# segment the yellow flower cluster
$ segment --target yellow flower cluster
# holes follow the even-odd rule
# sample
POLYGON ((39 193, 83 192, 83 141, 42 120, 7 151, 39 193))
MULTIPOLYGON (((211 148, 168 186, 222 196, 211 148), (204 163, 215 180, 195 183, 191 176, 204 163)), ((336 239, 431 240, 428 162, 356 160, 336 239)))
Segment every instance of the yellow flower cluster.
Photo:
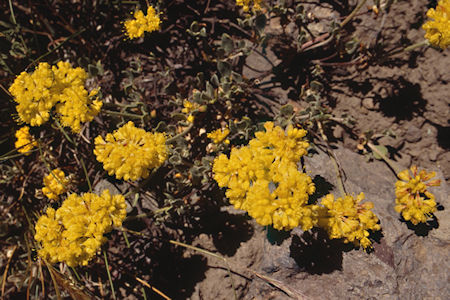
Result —
POLYGON ((264 126, 266 131, 255 132, 256 138, 252 139, 246 147, 231 149, 230 158, 223 154, 215 158, 213 167, 214 177, 220 187, 227 187, 226 195, 235 208, 244 210, 262 226, 271 225, 276 229, 290 230, 300 225, 305 230, 312 228, 317 220, 317 205, 308 205, 308 196, 315 192, 315 187, 310 177, 299 171, 297 165, 301 156, 306 154, 309 143, 303 139, 307 132, 301 129, 296 129, 291 126, 287 128, 286 132, 271 122, 266 122, 264 126))
POLYGON ((145 31, 150 32, 155 31, 160 29, 160 25, 161 21, 159 15, 152 6, 149 6, 147 10, 147 16, 140 10, 136 11, 133 15, 135 19, 125 21, 124 25, 126 31, 126 35, 131 39, 137 38, 143 36, 145 31))
POLYGON ((200 105, 196 103, 185 100, 183 103, 184 108, 182 109, 182 113, 188 114, 187 120, 189 123, 193 123, 195 119, 194 115, 191 113, 195 110, 198 109, 200 105))
POLYGON ((261 4, 262 0, 236 0, 236 5, 238 6, 242 6, 244 11, 246 12, 249 11, 251 3, 253 6, 252 8, 254 11, 261 10, 261 4))
POLYGON ((51 66, 46 63, 40 63, 34 72, 30 74, 23 72, 17 77, 9 89, 15 100, 18 104, 16 108, 19 116, 20 120, 33 126, 39 126, 49 120, 51 110, 54 106, 63 125, 71 128, 73 132, 79 132, 81 129, 81 122, 89 122, 98 114, 102 105, 102 101, 95 99, 99 90, 94 90, 89 93, 84 86, 88 74, 81 68, 72 68, 69 62, 58 62, 57 66, 51 66))
POLYGON ((35 236, 36 241, 40 243, 41 247, 38 252, 40 256, 52 263, 60 262, 64 262, 69 266, 74 267, 80 265, 87 265, 88 263, 97 252, 102 244, 106 241, 104 234, 110 232, 113 226, 120 227, 126 215, 126 205, 124 195, 117 195, 111 196, 108 190, 104 190, 100 196, 92 193, 86 193, 80 196, 76 194, 71 194, 56 211, 52 207, 47 208, 46 214, 42 215, 38 220, 35 226, 36 233, 35 236))
POLYGON ((427 190, 428 187, 433 186, 440 186, 440 180, 433 180, 427 183, 424 183, 435 176, 435 172, 427 173, 424 169, 419 172, 416 166, 411 166, 412 177, 407 169, 398 174, 399 181, 396 182, 396 188, 395 192, 396 196, 396 203, 395 210, 399 213, 401 213, 404 219, 416 225, 421 222, 425 223, 434 211, 436 211, 436 207, 435 196, 427 190))
POLYGON ((65 193, 67 189, 69 182, 69 178, 65 177, 64 172, 58 168, 53 170, 52 170, 50 174, 45 177, 43 181, 44 185, 42 189, 43 194, 48 198, 52 200, 58 200, 60 194, 65 193))
POLYGON ((115 174, 117 179, 132 180, 137 180, 141 178, 145 178, 149 176, 149 170, 161 166, 167 158, 168 154, 168 148, 165 143, 166 139, 163 133, 151 133, 136 127, 131 121, 112 133, 108 133, 105 140, 100 136, 95 137, 95 147, 94 152, 98 161, 103 163, 103 167, 110 175, 115 174))
POLYGON ((15 143, 16 150, 17 148, 19 153, 27 153, 24 155, 30 155, 29 151, 30 151, 35 147, 37 146, 37 143, 33 138, 29 132, 30 127, 26 126, 22 126, 19 130, 16 131, 15 135, 17 139, 15 143))
POLYGON ((349 195, 346 195, 342 198, 335 199, 333 194, 326 195, 321 201, 321 204, 327 209, 321 211, 321 215, 319 218, 319 226, 326 229, 331 239, 338 239, 343 238, 345 243, 351 242, 358 246, 359 244, 365 249, 371 247, 371 242, 368 237, 370 235, 368 230, 377 231, 381 229, 377 216, 370 210, 374 207, 372 202, 359 203, 364 199, 364 194, 360 193, 356 199, 349 195))
POLYGON ((450 45, 450 0, 440 0, 437 5, 436 9, 430 8, 427 12, 427 17, 435 20, 429 20, 421 27, 426 31, 425 38, 428 39, 431 45, 445 49, 450 45))
POLYGON ((223 140, 225 144, 229 144, 231 142, 225 138, 229 135, 230 131, 228 128, 224 128, 226 129, 218 129, 211 132, 207 134, 207 137, 212 140, 212 142, 216 144, 220 144, 223 140))

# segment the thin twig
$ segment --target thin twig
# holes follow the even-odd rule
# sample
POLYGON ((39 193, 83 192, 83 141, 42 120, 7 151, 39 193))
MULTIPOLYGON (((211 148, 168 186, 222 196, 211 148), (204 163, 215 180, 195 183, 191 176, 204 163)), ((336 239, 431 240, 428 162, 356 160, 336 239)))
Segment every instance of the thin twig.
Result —
POLYGON ((105 265, 107 273, 111 288, 111 291, 113 299, 116 299, 114 287, 111 276, 109 269, 108 261, 107 259, 107 255, 105 250, 103 250, 104 255, 105 265))
POLYGON ((156 288, 150 285, 150 284, 143 280, 138 277, 135 277, 136 280, 145 286, 151 289, 156 293, 162 297, 167 300, 171 300, 171 298, 166 295, 162 292, 156 288))
POLYGON ((329 141, 324 132, 323 129, 322 125, 320 121, 316 121, 321 135, 326 144, 326 151, 334 167, 337 178, 337 183, 340 194, 344 197, 346 194, 345 188, 343 182, 340 170, 336 159, 334 154, 330 149, 329 141))

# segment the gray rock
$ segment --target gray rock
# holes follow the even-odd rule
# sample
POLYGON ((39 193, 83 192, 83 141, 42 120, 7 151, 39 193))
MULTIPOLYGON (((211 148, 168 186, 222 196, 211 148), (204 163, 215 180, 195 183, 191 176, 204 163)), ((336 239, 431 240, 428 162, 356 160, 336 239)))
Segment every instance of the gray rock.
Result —
POLYGON ((405 137, 407 141, 413 143, 418 141, 422 138, 422 134, 420 129, 413 125, 411 125, 407 130, 405 136, 405 137))

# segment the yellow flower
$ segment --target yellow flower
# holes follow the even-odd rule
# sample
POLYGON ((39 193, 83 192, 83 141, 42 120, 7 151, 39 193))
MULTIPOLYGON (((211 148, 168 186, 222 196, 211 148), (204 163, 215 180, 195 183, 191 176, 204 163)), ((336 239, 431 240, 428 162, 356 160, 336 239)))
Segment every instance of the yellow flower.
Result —
POLYGON ((436 176, 434 172, 427 173, 424 169, 419 172, 417 166, 412 166, 411 169, 412 177, 408 169, 403 171, 398 174, 399 181, 396 182, 396 188, 395 192, 396 196, 396 203, 395 210, 399 213, 401 213, 404 219, 416 225, 421 222, 424 223, 429 219, 434 211, 436 211, 436 207, 435 196, 426 189, 431 186, 440 186, 440 180, 432 180, 427 183, 425 182, 436 176))
POLYGON ((304 230, 308 230, 317 223, 318 205, 308 205, 308 197, 315 191, 315 187, 310 177, 298 170, 297 164, 301 156, 306 154, 307 141, 301 140, 307 131, 297 132, 290 126, 286 133, 279 127, 274 127, 272 122, 265 122, 266 132, 259 132, 255 133, 256 138, 251 140, 248 146, 240 148, 233 148, 229 158, 223 153, 214 160, 213 168, 214 178, 220 187, 227 187, 226 195, 231 203, 235 208, 244 210, 262 226, 270 225, 279 230, 290 230, 300 225, 304 230))
POLYGON ((44 123, 47 122, 50 116, 50 111, 58 100, 51 92, 51 89, 54 84, 54 75, 48 63, 40 63, 33 73, 31 74, 24 72, 18 75, 9 89, 10 92, 18 104, 16 107, 20 121, 24 122, 33 126, 39 126, 44 123))
POLYGON ((159 15, 152 6, 149 6, 147 10, 147 16, 140 10, 136 11, 133 15, 135 19, 125 21, 124 26, 125 24, 126 35, 131 39, 142 37, 146 31, 149 32, 156 31, 160 29, 160 25, 161 21, 159 15))
POLYGON ((251 3, 252 4, 253 4, 252 10, 256 11, 261 10, 261 4, 262 0, 236 0, 236 5, 241 6, 242 6, 244 11, 246 12, 249 11, 251 3))
POLYGON ((56 211, 52 208, 48 208, 45 214, 40 217, 35 226, 36 233, 35 236, 36 241, 40 243, 41 247, 38 252, 40 256, 52 263, 60 262, 64 262, 69 266, 74 267, 80 265, 86 266, 100 248, 101 245, 106 241, 105 234, 111 231, 113 226, 120 227, 126 216, 126 205, 124 195, 117 195, 111 196, 108 190, 104 190, 100 196, 92 193, 86 193, 80 196, 76 194, 72 194, 65 200, 60 208, 56 211))
POLYGON ((229 135, 230 131, 228 128, 224 128, 226 129, 219 129, 215 130, 210 133, 207 134, 207 137, 211 139, 213 143, 218 144, 220 144, 223 140, 225 144, 229 144, 231 142, 225 138, 229 135))
POLYGON ((89 93, 84 87, 87 78, 87 74, 84 69, 78 67, 76 68, 72 68, 69 62, 58 62, 57 66, 52 67, 57 83, 54 88, 55 92, 59 95, 59 102, 56 106, 56 111, 59 115, 61 122, 63 125, 71 128, 73 132, 80 132, 82 122, 90 122, 99 112, 102 106, 102 102, 97 99, 98 89, 94 89, 89 93))
POLYGON ((54 106, 63 125, 71 128, 73 132, 79 132, 81 129, 81 122, 89 122, 98 114, 102 105, 102 101, 95 99, 99 90, 94 90, 89 93, 84 87, 87 77, 86 72, 81 68, 72 68, 69 62, 58 62, 57 66, 50 67, 47 63, 40 63, 36 69, 31 75, 23 71, 15 80, 9 89, 15 100, 18 104, 16 107, 20 120, 33 126, 39 126, 47 121, 50 117, 50 112, 54 106))
POLYGON ((381 229, 378 218, 371 210, 374 207, 372 202, 359 203, 364 199, 364 194, 360 193, 356 199, 349 195, 346 195, 342 198, 335 199, 333 194, 329 194, 322 198, 321 203, 327 210, 321 210, 321 214, 318 225, 328 231, 330 239, 338 239, 343 238, 345 243, 351 242, 358 246, 359 244, 365 249, 371 247, 371 242, 368 237, 370 235, 368 230, 377 231, 381 229))
POLYGON ((151 133, 136 127, 131 121, 112 133, 108 133, 105 140, 100 136, 95 137, 95 147, 94 152, 98 161, 103 163, 103 167, 110 175, 115 174, 117 179, 132 180, 137 180, 141 178, 145 178, 149 176, 149 170, 161 166, 167 158, 168 154, 168 149, 165 143, 166 139, 163 133, 151 133))
POLYGON ((67 192, 67 187, 69 183, 69 178, 65 177, 65 175, 63 171, 59 169, 53 169, 50 174, 45 177, 44 178, 43 183, 44 181, 44 186, 42 189, 43 194, 48 198, 52 200, 58 200, 58 196, 63 193, 67 192))
POLYGON ((440 0, 437 5, 436 9, 430 8, 427 12, 427 17, 435 20, 429 20, 421 27, 426 31, 425 38, 428 39, 431 45, 445 49, 450 45, 450 0, 440 0))
POLYGON ((17 148, 19 153, 27 153, 24 155, 30 155, 29 151, 30 151, 35 147, 37 146, 37 142, 34 139, 29 132, 30 127, 26 126, 22 126, 19 130, 16 131, 15 135, 17 139, 15 143, 16 150, 17 148))

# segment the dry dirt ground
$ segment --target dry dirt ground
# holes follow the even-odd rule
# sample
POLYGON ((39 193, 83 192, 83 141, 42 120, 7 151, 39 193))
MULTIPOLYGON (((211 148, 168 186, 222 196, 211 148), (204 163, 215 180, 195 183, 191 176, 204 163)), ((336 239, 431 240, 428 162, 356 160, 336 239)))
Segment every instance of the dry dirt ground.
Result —
MULTIPOLYGON (((340 116, 351 115, 356 122, 353 132, 360 134, 370 131, 383 135, 377 142, 388 147, 390 156, 404 167, 415 164, 428 170, 435 170, 443 184, 434 190, 440 207, 433 222, 422 228, 413 228, 400 220, 394 209, 394 174, 382 161, 367 162, 363 155, 356 154, 357 139, 338 125, 333 131, 336 156, 346 175, 345 184, 349 192, 356 194, 363 191, 367 199, 375 203, 375 211, 380 218, 383 231, 373 253, 368 254, 328 240, 322 232, 303 233, 295 230, 280 239, 279 244, 271 245, 267 239, 267 232, 242 214, 232 209, 228 211, 233 217, 225 224, 218 221, 216 234, 200 234, 195 245, 224 255, 235 273, 230 278, 224 262, 209 256, 203 279, 195 285, 191 299, 232 299, 235 293, 239 299, 446 299, 450 297, 448 281, 448 255, 450 248, 448 181, 450 177, 449 83, 450 52, 426 48, 389 58, 383 65, 371 65, 363 69, 350 65, 322 67, 328 72, 332 89, 330 95, 334 101, 333 114, 340 116)), ((385 43, 387 49, 399 42, 409 44, 423 39, 423 11, 429 1, 398 1, 384 19, 366 15, 355 19, 356 35, 365 45, 371 45, 377 36, 380 43, 385 43)), ((334 190, 335 180, 332 167, 327 156, 320 152, 306 161, 308 169, 323 186, 324 190, 334 190)), ((254 68, 245 70, 243 75, 258 77, 255 68, 263 71, 272 67, 256 54, 248 58, 247 64, 254 68)), ((289 89, 277 89, 279 103, 289 103, 289 89)), ((326 6, 315 14, 332 14, 332 5, 326 6)), ((277 57, 269 52, 267 56, 277 63, 277 57)), ((277 31, 276 22, 270 30, 277 31)))

